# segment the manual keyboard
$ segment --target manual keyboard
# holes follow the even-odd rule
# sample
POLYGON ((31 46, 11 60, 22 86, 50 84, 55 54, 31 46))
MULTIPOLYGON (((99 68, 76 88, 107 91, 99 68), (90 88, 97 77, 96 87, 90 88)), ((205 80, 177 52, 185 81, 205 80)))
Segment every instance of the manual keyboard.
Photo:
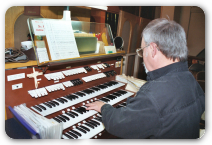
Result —
POLYGON ((74 105, 84 101, 90 99, 108 92, 118 88, 124 86, 124 84, 119 82, 113 81, 111 81, 100 85, 89 88, 82 91, 76 92, 62 97, 45 102, 34 106, 31 106, 31 110, 32 109, 37 112, 43 116, 46 116, 56 112, 63 109, 74 105))
MULTIPOLYGON (((62 114, 55 117, 53 119, 58 122, 58 123, 63 122, 63 129, 65 129, 85 119, 94 115, 99 112, 92 110, 86 110, 87 107, 86 106, 82 106, 77 108, 66 112, 64 111, 62 114)), ((135 94, 127 91, 120 90, 118 91, 100 99, 99 100, 109 104, 112 105, 113 105, 135 94), (114 95, 115 94, 117 95, 114 95), (109 96, 111 97, 108 97, 109 96)))

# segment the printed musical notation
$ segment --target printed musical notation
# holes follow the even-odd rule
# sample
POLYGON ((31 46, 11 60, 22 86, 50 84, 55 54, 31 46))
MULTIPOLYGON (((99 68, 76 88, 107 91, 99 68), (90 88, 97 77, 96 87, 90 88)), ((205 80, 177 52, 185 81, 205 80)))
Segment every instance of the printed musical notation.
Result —
POLYGON ((76 43, 72 27, 71 22, 72 21, 56 20, 43 20, 45 29, 45 32, 49 48, 52 60, 67 59, 69 58, 80 57, 76 43))

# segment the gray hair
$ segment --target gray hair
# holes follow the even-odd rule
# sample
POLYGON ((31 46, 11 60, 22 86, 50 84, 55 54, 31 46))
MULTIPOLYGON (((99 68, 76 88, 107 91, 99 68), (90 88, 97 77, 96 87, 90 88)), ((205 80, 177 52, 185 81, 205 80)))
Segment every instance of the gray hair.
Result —
POLYGON ((160 18, 152 21, 146 26, 142 33, 143 38, 146 44, 147 45, 148 45, 152 42, 156 43, 162 53, 168 58, 174 59, 172 60, 178 59, 181 61, 186 61, 187 59, 188 51, 186 39, 186 35, 184 29, 179 24, 174 21, 170 21, 164 18, 160 18))

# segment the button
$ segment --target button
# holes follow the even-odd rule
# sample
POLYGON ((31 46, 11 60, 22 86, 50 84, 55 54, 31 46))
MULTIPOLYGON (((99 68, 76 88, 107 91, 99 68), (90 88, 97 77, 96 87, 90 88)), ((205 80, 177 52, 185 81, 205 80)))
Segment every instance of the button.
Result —
POLYGON ((103 134, 99 133, 99 137, 100 136, 103 134))
POLYGON ((69 107, 67 110, 68 111, 70 111, 69 107))
POLYGON ((93 137, 96 138, 97 138, 97 136, 93 137))
POLYGON ((62 113, 64 114, 65 112, 63 109, 62 113))
POLYGON ((77 126, 73 126, 73 129, 77 128, 75 127, 77 126))
POLYGON ((89 101, 86 102, 89 103, 89 101))
POLYGON ((75 107, 72 107, 72 109, 75 109, 75 107))

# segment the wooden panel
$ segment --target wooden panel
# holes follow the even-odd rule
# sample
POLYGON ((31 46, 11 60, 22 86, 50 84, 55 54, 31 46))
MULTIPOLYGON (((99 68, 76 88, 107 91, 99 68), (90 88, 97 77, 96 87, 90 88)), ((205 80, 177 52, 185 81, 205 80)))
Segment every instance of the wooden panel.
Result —
POLYGON ((199 53, 204 49, 205 49, 205 15, 203 11, 199 12, 191 12, 190 19, 189 27, 188 32, 188 39, 187 44, 189 52, 189 55, 194 56, 195 56, 199 53))
POLYGON ((5 48, 14 47, 14 25, 16 20, 20 15, 24 13, 24 6, 14 6, 12 7, 11 7, 6 11, 5 16, 5 48))
POLYGON ((117 36, 122 36, 123 27, 125 22, 128 21, 130 22, 130 27, 129 42, 127 47, 127 51, 125 52, 129 53, 131 48, 132 39, 134 27, 137 26, 138 26, 138 31, 137 29, 138 34, 136 40, 136 47, 138 48, 140 47, 141 39, 141 35, 140 35, 144 28, 151 20, 136 16, 132 14, 125 12, 121 10, 119 15, 119 19, 117 31, 117 36))
POLYGON ((174 14, 175 6, 162 6, 161 9, 161 13, 160 18, 168 18, 166 19, 174 20, 174 14))
POLYGON ((37 65, 37 61, 29 61, 25 63, 15 63, 9 62, 5 64, 5 69, 9 69, 14 68, 23 67, 37 65))

